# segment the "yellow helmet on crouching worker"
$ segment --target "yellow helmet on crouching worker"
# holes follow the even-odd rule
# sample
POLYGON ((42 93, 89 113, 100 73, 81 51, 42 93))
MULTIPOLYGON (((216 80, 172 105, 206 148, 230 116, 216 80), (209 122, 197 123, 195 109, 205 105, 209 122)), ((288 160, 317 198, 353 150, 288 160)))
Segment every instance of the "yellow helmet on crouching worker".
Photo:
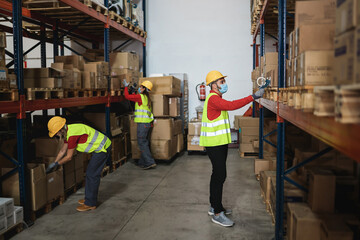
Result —
POLYGON ((152 90, 153 86, 153 85, 150 81, 146 80, 148 81, 144 81, 144 82, 140 84, 145 87, 150 91, 152 90))
POLYGON ((228 76, 224 76, 218 71, 214 70, 212 71, 211 71, 207 74, 206 79, 206 85, 208 85, 213 82, 222 78, 224 78, 228 76))
POLYGON ((52 117, 49 121, 48 124, 49 136, 52 137, 58 133, 64 126, 66 122, 66 119, 58 116, 54 116, 56 117, 52 117))

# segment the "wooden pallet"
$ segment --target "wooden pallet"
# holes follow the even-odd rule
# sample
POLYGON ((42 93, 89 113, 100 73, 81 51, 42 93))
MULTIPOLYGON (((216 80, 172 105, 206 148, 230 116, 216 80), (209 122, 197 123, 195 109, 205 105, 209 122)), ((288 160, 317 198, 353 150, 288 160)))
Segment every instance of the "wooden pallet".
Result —
POLYGON ((64 93, 63 89, 57 88, 27 88, 26 91, 26 99, 29 100, 48 99, 57 99, 62 98, 64 97, 64 93))
POLYGON ((314 88, 314 115, 322 117, 330 117, 335 115, 335 92, 336 86, 320 86, 314 88))
POLYGON ((111 90, 110 93, 111 96, 121 96, 123 91, 124 90, 111 90))
POLYGON ((240 152, 239 150, 239 154, 241 158, 251 158, 259 156, 259 153, 253 152, 240 152))
POLYGON ((107 96, 108 92, 106 89, 65 89, 64 92, 64 96, 65 98, 82 97, 92 97, 107 96))
POLYGON ((1 89, 0 92, 0 101, 17 101, 19 100, 19 96, 18 91, 17 89, 1 89))
POLYGON ((108 16, 109 14, 109 13, 108 9, 104 8, 106 7, 104 6, 92 1, 93 0, 81 0, 79 1, 83 3, 87 6, 104 15, 104 16, 108 16))
POLYGON ((314 110, 314 86, 301 86, 297 87, 290 87, 282 90, 286 92, 285 96, 287 97, 287 100, 285 100, 287 105, 295 108, 296 109, 300 109, 304 111, 305 112, 313 112, 314 110))
POLYGON ((335 117, 336 121, 347 124, 353 124, 360 123, 360 83, 355 85, 348 85, 342 86, 338 89, 335 90, 335 117))
POLYGON ((16 235, 17 234, 23 231, 24 229, 24 225, 23 223, 19 223, 15 225, 6 230, 6 232, 0 235, 0 240, 10 239, 16 235))
POLYGON ((30 214, 30 218, 33 222, 34 221, 38 218, 50 212, 56 207, 63 204, 65 200, 65 196, 63 195, 57 197, 51 201, 50 201, 41 208, 36 211, 31 211, 30 214))
POLYGON ((112 162, 113 171, 114 170, 116 170, 117 169, 126 163, 127 159, 127 156, 125 156, 120 159, 112 162))

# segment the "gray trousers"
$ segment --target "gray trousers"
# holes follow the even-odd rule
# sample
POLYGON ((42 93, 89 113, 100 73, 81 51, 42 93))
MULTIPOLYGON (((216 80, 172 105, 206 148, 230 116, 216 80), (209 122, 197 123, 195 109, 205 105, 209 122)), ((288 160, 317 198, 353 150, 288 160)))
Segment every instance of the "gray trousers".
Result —
POLYGON ((144 166, 146 167, 151 165, 155 163, 150 151, 149 140, 151 128, 151 123, 137 123, 137 139, 138 145, 140 149, 141 155, 140 159, 138 163, 140 166, 144 166))

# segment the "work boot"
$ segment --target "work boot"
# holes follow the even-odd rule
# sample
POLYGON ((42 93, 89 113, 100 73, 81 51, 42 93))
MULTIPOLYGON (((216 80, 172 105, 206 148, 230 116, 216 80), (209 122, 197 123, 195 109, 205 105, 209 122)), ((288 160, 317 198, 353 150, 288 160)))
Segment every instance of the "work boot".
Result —
MULTIPOLYGON (((208 215, 211 216, 215 215, 214 214, 214 208, 210 207, 209 212, 208 210, 208 215)), ((231 215, 232 214, 232 210, 223 210, 226 216, 227 215, 231 215)))
POLYGON ((158 165, 154 163, 154 164, 147 166, 145 166, 141 169, 145 170, 152 169, 150 168, 154 168, 158 165))
POLYGON ((96 206, 88 206, 84 204, 79 206, 76 208, 77 211, 82 212, 96 209, 96 206))
POLYGON ((85 199, 80 199, 79 201, 78 199, 78 204, 83 205, 84 205, 85 201, 85 199))
POLYGON ((222 226, 226 227, 230 227, 234 225, 234 222, 225 216, 224 212, 222 212, 218 215, 213 215, 212 218, 212 222, 213 222, 222 226))

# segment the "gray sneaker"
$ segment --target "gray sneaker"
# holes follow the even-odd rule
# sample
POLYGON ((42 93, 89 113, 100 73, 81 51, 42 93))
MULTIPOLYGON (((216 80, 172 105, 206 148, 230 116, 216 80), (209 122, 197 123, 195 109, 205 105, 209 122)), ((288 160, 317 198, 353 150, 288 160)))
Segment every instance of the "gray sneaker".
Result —
POLYGON ((234 222, 225 216, 224 212, 221 212, 220 214, 216 216, 217 215, 213 215, 212 218, 212 222, 213 222, 222 226, 226 227, 230 227, 234 225, 234 222))
MULTIPOLYGON (((209 216, 213 216, 214 214, 214 208, 212 207, 210 207, 208 213, 209 216)), ((224 210, 225 215, 231 215, 232 214, 232 210, 224 210)))
POLYGON ((142 169, 145 170, 151 169, 156 167, 158 165, 154 163, 154 164, 147 166, 143 166, 142 169))

